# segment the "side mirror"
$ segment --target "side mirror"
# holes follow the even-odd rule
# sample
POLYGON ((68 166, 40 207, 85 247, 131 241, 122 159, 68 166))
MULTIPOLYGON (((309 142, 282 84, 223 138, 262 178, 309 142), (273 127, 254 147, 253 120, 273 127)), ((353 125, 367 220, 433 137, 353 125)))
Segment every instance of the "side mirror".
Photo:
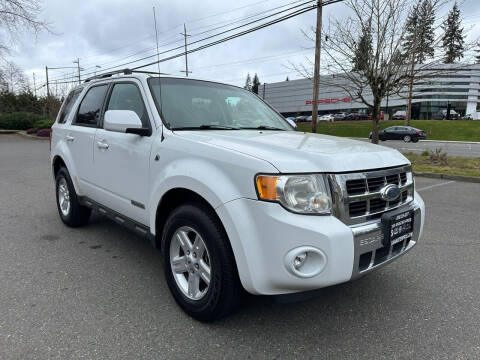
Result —
POLYGON ((298 128, 297 124, 292 120, 290 119, 286 119, 292 127, 294 127, 295 130, 299 129, 298 128))
POLYGON ((146 128, 143 128, 141 120, 135 112, 130 110, 109 110, 105 112, 104 121, 104 129, 110 131, 136 134, 141 136, 145 136, 150 135, 150 129, 146 128))

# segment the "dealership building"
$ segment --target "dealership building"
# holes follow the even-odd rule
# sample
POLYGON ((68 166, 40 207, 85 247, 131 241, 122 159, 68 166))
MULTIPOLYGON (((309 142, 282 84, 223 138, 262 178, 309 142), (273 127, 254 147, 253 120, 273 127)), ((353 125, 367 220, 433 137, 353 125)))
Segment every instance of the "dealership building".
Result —
MULTIPOLYGON (((480 112, 480 64, 476 65, 436 65, 432 71, 435 75, 426 79, 419 80, 414 87, 412 103, 412 118, 421 120, 432 119, 435 114, 450 107, 462 116, 471 114, 474 119, 478 119, 477 111, 480 112)), ((267 83, 260 86, 259 96, 265 100, 285 116, 311 115, 312 105, 313 82, 309 79, 300 79, 274 83, 267 83)), ((334 75, 321 76, 319 91, 319 114, 323 114, 343 112, 369 112, 368 107, 356 99, 352 99, 344 89, 339 85, 347 80, 334 75)), ((398 110, 406 110, 408 88, 399 95, 392 95, 382 101, 382 110, 391 116, 398 110)), ((366 101, 372 101, 372 97, 365 93, 366 101)))

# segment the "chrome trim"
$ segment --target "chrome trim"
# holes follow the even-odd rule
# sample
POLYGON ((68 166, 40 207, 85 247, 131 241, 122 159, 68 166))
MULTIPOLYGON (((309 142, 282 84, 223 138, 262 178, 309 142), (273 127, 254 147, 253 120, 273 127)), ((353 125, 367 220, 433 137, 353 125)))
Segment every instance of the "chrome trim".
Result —
POLYGON ((375 216, 393 210, 410 203, 414 200, 414 184, 412 172, 410 165, 400 167, 354 173, 336 174, 328 175, 330 185, 332 194, 333 210, 333 214, 344 223, 347 225, 353 225, 362 224, 374 220, 375 216), (378 191, 370 192, 368 186, 368 179, 381 177, 385 177, 383 186, 387 184, 386 176, 396 175, 398 176, 400 192, 408 191, 406 201, 399 201, 386 202, 386 207, 379 211, 371 212, 370 201, 376 199, 382 199, 381 194, 381 189, 378 191), (347 180, 365 180, 365 187, 366 191, 362 194, 348 195, 347 188, 347 180), (366 201, 366 214, 358 216, 350 216, 349 209, 349 204, 357 201, 366 201), (405 184, 401 184, 400 173, 406 173, 407 177, 405 184), (392 207, 389 203, 393 203, 392 207))
POLYGON ((392 254, 393 246, 390 246, 387 257, 380 263, 374 264, 376 251, 383 248, 382 240, 384 235, 382 230, 381 221, 372 222, 358 226, 352 226, 351 228, 354 240, 354 262, 351 280, 355 279, 369 272, 379 268, 393 261, 412 249, 418 241, 420 233, 421 221, 421 209, 415 201, 412 205, 404 205, 405 211, 412 209, 414 212, 414 226, 412 238, 408 243, 404 240, 400 251, 396 254, 392 254), (359 268, 361 255, 365 254, 371 252, 371 257, 370 262, 367 268, 361 271, 359 268))

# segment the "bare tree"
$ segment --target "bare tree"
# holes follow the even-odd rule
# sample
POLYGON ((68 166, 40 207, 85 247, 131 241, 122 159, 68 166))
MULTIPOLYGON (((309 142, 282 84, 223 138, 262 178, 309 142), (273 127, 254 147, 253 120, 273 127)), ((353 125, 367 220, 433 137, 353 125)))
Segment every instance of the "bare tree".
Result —
POLYGON ((10 47, 18 38, 19 35, 28 31, 36 34, 44 30, 51 31, 49 24, 39 19, 39 16, 42 9, 40 0, 0 0, 0 26, 4 31, 7 38, 0 40, 0 52, 6 52, 10 47))
POLYGON ((1 90, 7 91, 13 93, 17 93, 27 91, 29 87, 28 81, 22 69, 11 61, 5 61, 0 68, 0 82, 3 89, 1 90))
MULTIPOLYGON (((408 14, 414 1, 382 0, 348 0, 344 3, 351 9, 353 15, 342 20, 332 19, 330 27, 330 32, 322 50, 325 54, 326 72, 333 76, 324 76, 321 84, 339 88, 348 93, 352 100, 363 103, 372 114, 372 142, 378 143, 378 126, 380 119, 382 102, 385 98, 393 95, 405 97, 405 91, 412 82, 421 79, 430 78, 444 70, 436 67, 434 61, 424 64, 418 62, 419 56, 418 52, 407 57, 404 43, 409 29, 408 14)), ((297 65, 291 64, 298 73, 312 79, 311 68, 311 63, 297 65)), ((412 51, 420 50, 420 46, 413 40, 410 47, 412 51)), ((435 10, 443 1, 432 0, 432 6, 435 10)), ((312 41, 312 35, 303 32, 312 41)))

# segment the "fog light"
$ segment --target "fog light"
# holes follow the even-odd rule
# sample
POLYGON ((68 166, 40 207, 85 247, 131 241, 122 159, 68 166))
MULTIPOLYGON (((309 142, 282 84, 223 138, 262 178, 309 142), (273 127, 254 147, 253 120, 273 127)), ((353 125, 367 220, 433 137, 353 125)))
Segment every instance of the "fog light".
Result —
POLYGON ((310 278, 316 276, 322 272, 326 266, 327 262, 327 257, 320 249, 309 246, 303 246, 291 250, 285 255, 284 262, 286 269, 293 275, 303 278, 310 278))
POLYGON ((294 268, 297 270, 301 268, 305 262, 307 258, 308 254, 305 252, 306 253, 302 253, 296 256, 294 260, 294 268))

